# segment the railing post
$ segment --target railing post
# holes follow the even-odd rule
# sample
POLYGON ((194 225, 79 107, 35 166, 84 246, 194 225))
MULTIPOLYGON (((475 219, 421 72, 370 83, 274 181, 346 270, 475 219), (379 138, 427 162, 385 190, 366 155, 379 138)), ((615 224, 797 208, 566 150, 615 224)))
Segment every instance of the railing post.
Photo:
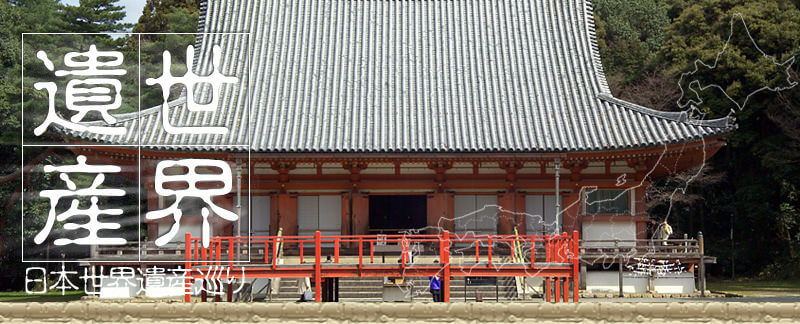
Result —
POLYGON ((704 238, 702 232, 698 232, 699 254, 699 265, 700 277, 698 286, 700 287, 701 293, 701 297, 705 297, 706 277, 705 271, 704 254, 704 238))
POLYGON ((623 264, 622 266, 623 259, 619 254, 619 241, 615 239, 615 252, 618 256, 617 255, 618 267, 618 273, 619 297, 624 297, 623 290, 623 264))
POLYGON ((560 235, 556 235, 556 237, 554 240, 553 249, 554 247, 553 254, 553 262, 560 263, 562 262, 560 253, 561 245, 562 241, 561 243, 560 235))
POLYGON ((401 268, 404 268, 407 261, 406 259, 408 246, 407 245, 407 241, 405 235, 401 238, 401 268))
MULTIPOLYGON (((218 267, 215 271, 222 271, 221 266, 222 262, 221 253, 221 245, 222 239, 212 239, 211 241, 212 255, 214 255, 213 260, 217 260, 213 263, 218 267), (216 241, 216 247, 214 245, 216 241)), ((214 292, 214 302, 221 302, 221 294, 224 289, 221 281, 217 281, 219 282, 214 282, 213 286, 214 292)))
POLYGON ((511 248, 511 252, 510 256, 511 260, 512 263, 516 263, 516 243, 513 239, 512 241, 511 248))
POLYGON ((476 263, 478 263, 480 262, 479 258, 480 252, 480 242, 477 240, 475 240, 475 251, 476 263))
POLYGON ((321 232, 317 230, 315 233, 315 263, 314 267, 315 273, 314 272, 315 290, 315 301, 320 303, 321 299, 322 278, 321 273, 321 232))
POLYGON ((450 263, 450 232, 446 229, 443 234, 444 252, 444 257, 442 261, 444 265, 444 273, 442 277, 443 281, 442 282, 443 298, 443 302, 450 302, 450 272, 451 268, 450 263))
POLYGON ((492 245, 493 247, 492 237, 490 236, 488 236, 488 243, 487 241, 488 249, 488 266, 491 267, 492 265, 492 252, 493 250, 492 245))
POLYGON ((551 277, 547 277, 545 280, 545 291, 546 301, 549 302, 551 301, 551 297, 552 291, 551 293, 552 285, 552 279, 551 277))
POLYGON ((201 252, 202 265, 207 265, 208 254, 208 250, 210 249, 200 246, 199 248, 201 252))
MULTIPOLYGON (((234 239, 229 237, 228 242, 228 271, 229 271, 233 268, 234 250, 234 239)), ((227 301, 232 303, 233 299, 233 294, 232 283, 228 281, 227 286, 227 301)))
POLYGON ((580 280, 579 271, 580 265, 579 242, 579 234, 577 230, 573 230, 573 258, 574 256, 573 264, 573 278, 572 282, 573 286, 573 302, 579 302, 579 284, 580 280))
POLYGON ((264 264, 269 264, 269 240, 264 240, 264 264))
POLYGON ((273 247, 272 252, 272 266, 273 270, 276 269, 277 265, 278 251, 278 246, 277 237, 273 237, 273 241, 272 243, 273 247))
POLYGON ((683 239, 684 241, 682 245, 684 246, 684 250, 683 253, 688 253, 688 245, 689 247, 688 240, 688 234, 686 233, 683 234, 683 239))
POLYGON ((444 265, 445 258, 444 253, 444 234, 443 232, 439 235, 438 240, 439 238, 439 259, 444 265))
POLYGON ((233 238, 229 238, 228 241, 228 246, 229 244, 228 251, 228 257, 229 261, 228 264, 229 268, 232 268, 233 267, 234 255, 234 244, 235 246, 234 240, 233 238))
POLYGON ((191 233, 187 232, 185 235, 185 269, 187 270, 184 275, 184 302, 191 302, 191 288, 192 278, 191 274, 192 264, 192 258, 191 233))
POLYGON ((358 243, 358 251, 359 257, 358 255, 359 263, 359 269, 358 267, 359 272, 359 276, 361 276, 362 271, 363 267, 363 237, 359 236, 358 243))
POLYGON ((339 256, 340 246, 339 248, 340 241, 338 236, 336 236, 334 240, 334 261, 335 263, 339 263, 339 256))
POLYGON ((551 250, 550 252, 551 246, 551 240, 549 235, 547 236, 545 236, 544 242, 545 258, 545 262, 547 263, 551 262, 551 250))
POLYGON ((569 246, 568 242, 569 238, 567 232, 562 232, 562 242, 560 247, 562 255, 561 262, 567 263, 568 262, 568 256, 569 246))
POLYGON ((531 268, 535 268, 535 242, 536 244, 535 236, 531 236, 531 246, 530 250, 531 256, 530 255, 531 261, 531 268))
POLYGON ((217 266, 221 266, 222 262, 221 253, 221 249, 222 241, 223 240, 219 239, 217 240, 216 241, 216 252, 215 259, 217 260, 216 263, 217 266))

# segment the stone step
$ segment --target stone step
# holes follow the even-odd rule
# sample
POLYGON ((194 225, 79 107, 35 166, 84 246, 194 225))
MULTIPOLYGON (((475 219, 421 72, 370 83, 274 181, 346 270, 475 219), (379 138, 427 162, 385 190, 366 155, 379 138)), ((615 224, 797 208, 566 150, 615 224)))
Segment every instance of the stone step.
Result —
MULTIPOLYGON (((353 284, 345 283, 340 281, 339 286, 340 289, 378 289, 384 286, 382 282, 376 283, 363 283, 353 284)), ((495 289, 495 285, 471 285, 466 287, 469 289, 495 289)), ((289 285, 281 285, 280 290, 295 289, 296 291, 297 287, 296 285, 287 286, 289 285)), ((451 283, 450 287, 452 291, 458 288, 463 290, 464 285, 453 284, 451 283)), ((413 286, 420 288, 429 286, 429 282, 419 283, 418 285, 416 282, 413 286)), ((503 284, 499 284, 498 286, 501 290, 505 288, 512 288, 516 289, 515 286, 503 284)))
MULTIPOLYGON (((450 280, 450 295, 452 299, 463 301, 466 294, 467 300, 475 300, 475 295, 480 294, 484 300, 493 300, 498 292, 500 300, 510 300, 517 297, 515 283, 512 277, 500 277, 497 285, 484 285, 468 286, 465 291, 465 279, 461 278, 450 280)), ((369 278, 339 278, 339 301, 382 301, 384 278, 369 278)), ((296 301, 300 295, 297 290, 297 280, 288 279, 282 280, 276 295, 271 296, 273 301, 296 301)), ((414 285, 414 300, 419 301, 432 300, 427 289, 429 282, 428 277, 409 277, 405 279, 414 285)))
MULTIPOLYGON (((382 288, 383 284, 381 283, 366 285, 361 284, 357 285, 345 285, 340 282, 339 289, 342 290, 369 290, 373 289, 377 290, 382 288)), ((494 290, 497 288, 502 291, 507 290, 515 290, 516 286, 500 285, 496 286, 492 285, 486 285, 474 286, 470 285, 472 286, 467 286, 466 290, 494 290)), ((282 285, 279 289, 279 291, 296 291, 298 286, 284 286, 282 285)), ((464 285, 451 285, 450 287, 451 291, 459 291, 464 290, 464 285)), ((420 285, 414 285, 415 288, 421 289, 429 287, 428 283, 420 285)))
MULTIPOLYGON (((367 292, 363 293, 346 293, 340 292, 339 296, 340 300, 345 299, 375 299, 382 300, 382 293, 376 293, 367 292)), ((293 294, 285 294, 273 295, 273 300, 294 300, 299 299, 299 294, 295 293, 293 294)), ((430 299, 430 293, 427 292, 417 294, 412 298, 415 300, 430 299)), ((494 292, 487 292, 485 293, 481 293, 482 298, 486 300, 493 300, 496 298, 494 292)), ((518 299, 513 295, 509 295, 501 293, 499 296, 499 300, 513 300, 518 299)), ((451 298, 457 300, 463 300, 465 296, 464 294, 451 292, 451 298)), ((474 292, 470 292, 466 294, 467 300, 474 300, 476 295, 474 292)))

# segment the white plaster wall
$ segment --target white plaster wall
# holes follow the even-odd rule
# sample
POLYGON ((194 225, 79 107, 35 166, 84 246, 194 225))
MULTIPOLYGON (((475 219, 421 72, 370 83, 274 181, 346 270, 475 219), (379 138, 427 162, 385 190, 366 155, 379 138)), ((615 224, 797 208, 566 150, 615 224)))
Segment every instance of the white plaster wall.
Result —
POLYGON ((558 215, 558 221, 556 221, 556 205, 555 195, 525 195, 526 207, 526 225, 527 233, 531 235, 539 235, 556 233, 560 230, 558 225, 561 224, 561 215, 558 215))
POLYGON ((140 288, 141 276, 137 275, 136 276, 128 279, 120 279, 104 277, 100 280, 100 290, 99 299, 128 299, 136 296, 140 288))
MULTIPOLYGON (((341 235, 341 195, 315 195, 313 196, 298 196, 298 235, 305 236, 312 236, 318 229, 323 236, 341 235)), ((322 247, 332 247, 334 243, 323 243, 322 247)))
POLYGON ((252 196, 252 222, 253 225, 251 235, 254 236, 269 236, 270 212, 270 196, 252 196))
MULTIPOLYGON (((142 277, 138 273, 135 277, 128 280, 121 279, 118 281, 117 279, 105 277, 101 279, 99 295, 99 299, 129 299, 137 296, 143 294, 151 298, 168 298, 183 297, 185 293, 184 290, 184 276, 180 275, 169 274, 165 275, 165 280, 163 284, 158 287, 151 286, 149 289, 141 289, 142 277)), ((198 280, 193 281, 191 289, 192 295, 197 296, 201 290, 202 284, 202 280, 198 280)))
POLYGON ((318 211, 319 218, 319 228, 323 235, 341 235, 341 208, 342 204, 340 195, 321 195, 319 198, 319 213, 318 211))
POLYGON ((493 195, 454 195, 454 207, 455 217, 454 224, 456 233, 485 234, 496 234, 498 206, 497 205, 497 196, 493 195))
MULTIPOLYGON (((687 272, 677 274, 671 274, 666 277, 658 277, 652 278, 653 287, 656 293, 669 294, 690 294, 695 292, 694 274, 687 272)), ((617 293, 619 289, 618 286, 618 271, 588 271, 586 279, 587 285, 587 290, 594 292, 608 292, 617 293)), ((623 293, 646 293, 648 290, 648 278, 639 276, 633 277, 630 272, 623 272, 623 293)))
MULTIPOLYGON (((611 222, 595 221, 583 222, 582 239, 587 241, 594 240, 613 240, 617 239, 622 240, 635 240, 636 236, 636 225, 632 218, 630 221, 619 221, 611 222)), ((607 246, 614 244, 607 242, 601 243, 586 242, 585 246, 607 246)), ((627 243, 620 243, 620 246, 633 246, 634 242, 629 242, 627 243)))
POLYGON ((654 290, 659 293, 686 294, 694 293, 695 289, 695 283, 693 274, 689 272, 682 272, 684 273, 672 274, 666 277, 658 277, 653 279, 654 290))
POLYGON ((298 234, 302 236, 314 235, 315 231, 319 229, 319 196, 299 196, 297 200, 298 207, 297 210, 298 234))
MULTIPOLYGON (((618 271, 588 271, 586 277, 587 290, 594 292, 610 292, 617 293, 619 290, 618 271)), ((623 293, 643 293, 647 292, 648 286, 648 282, 647 278, 641 277, 633 277, 630 272, 623 272, 623 293)))
POLYGON ((148 288, 144 290, 146 296, 154 298, 183 297, 185 293, 184 284, 185 285, 184 276, 180 275, 165 275, 163 283, 159 283, 156 285, 148 286, 148 288))

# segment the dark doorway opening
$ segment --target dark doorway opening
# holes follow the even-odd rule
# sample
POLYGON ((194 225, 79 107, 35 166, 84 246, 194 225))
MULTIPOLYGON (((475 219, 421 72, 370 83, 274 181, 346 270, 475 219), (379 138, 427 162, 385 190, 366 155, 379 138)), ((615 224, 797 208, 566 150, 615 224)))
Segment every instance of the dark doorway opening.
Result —
POLYGON ((421 229, 427 225, 427 197, 424 195, 373 195, 369 197, 369 224, 371 233, 396 234, 411 229, 421 229))

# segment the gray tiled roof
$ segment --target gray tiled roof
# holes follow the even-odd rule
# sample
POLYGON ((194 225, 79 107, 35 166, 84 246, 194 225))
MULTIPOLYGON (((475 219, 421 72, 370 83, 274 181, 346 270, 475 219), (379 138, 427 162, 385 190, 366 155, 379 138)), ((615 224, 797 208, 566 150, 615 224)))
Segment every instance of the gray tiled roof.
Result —
MULTIPOLYGON (((210 120, 232 127, 229 135, 171 136, 162 131, 160 108, 142 110, 142 143, 155 148, 190 149, 223 149, 191 145, 248 144, 247 131, 252 130, 252 151, 275 152, 547 152, 610 150, 684 142, 730 132, 734 127, 732 118, 706 121, 692 119, 685 113, 659 112, 611 97, 597 50, 590 0, 427 0, 407 1, 383 0, 216 0, 202 7, 200 30, 206 32, 250 32, 249 47, 212 35, 198 41, 201 53, 208 52, 206 44, 220 42, 223 48, 225 72, 250 70, 248 93, 253 114, 247 119, 244 91, 224 90, 217 113, 186 113, 182 100, 171 103, 178 108, 170 118, 173 123, 191 125, 210 120), (246 67, 247 48, 252 59, 250 69, 246 67)), ((85 136, 103 142, 121 143, 125 138, 85 136)), ((134 133, 138 122, 134 115, 122 122, 134 133)), ((208 69, 207 55, 197 54, 202 69, 208 69)))

